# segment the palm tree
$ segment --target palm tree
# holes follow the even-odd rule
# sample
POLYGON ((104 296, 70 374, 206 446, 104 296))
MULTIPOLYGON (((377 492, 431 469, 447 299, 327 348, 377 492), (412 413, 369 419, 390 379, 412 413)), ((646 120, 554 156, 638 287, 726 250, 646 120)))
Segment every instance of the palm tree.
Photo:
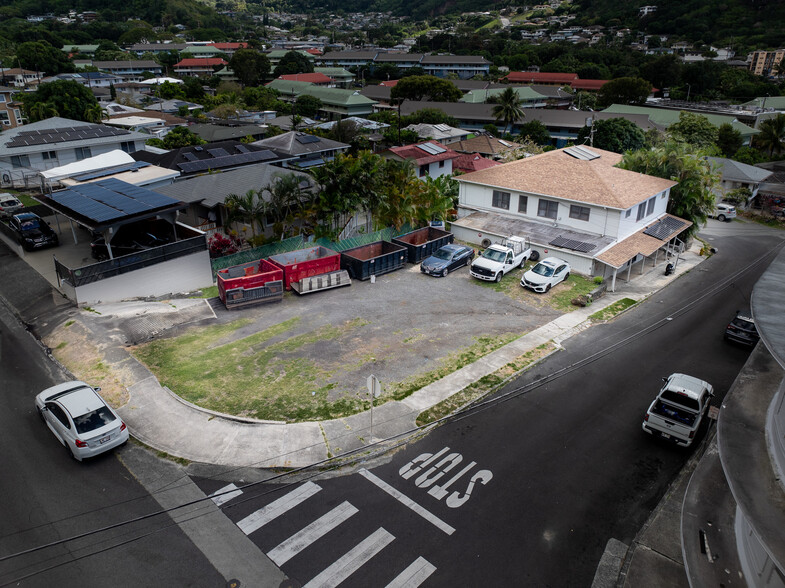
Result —
POLYGON ((285 237, 293 226, 295 212, 302 207, 306 199, 306 195, 302 185, 305 180, 301 176, 292 173, 288 174, 277 174, 270 183, 261 190, 269 193, 269 199, 266 204, 267 211, 276 224, 280 223, 282 236, 285 237))
POLYGON ((37 102, 30 107, 28 113, 31 122, 43 120, 52 117, 58 116, 59 113, 55 105, 49 102, 37 102))
POLYGON ((227 225, 239 219, 251 225, 252 236, 256 238, 256 224, 262 227, 263 220, 268 208, 266 203, 259 192, 252 190, 248 190, 245 195, 241 195, 231 194, 227 196, 224 202, 228 212, 227 225))
POLYGON ((755 138, 755 145, 762 149, 767 150, 770 157, 775 153, 780 154, 785 146, 785 114, 778 114, 776 117, 767 119, 760 124, 759 129, 760 133, 755 138))
POLYGON ((98 104, 96 103, 85 108, 83 115, 84 120, 87 122, 96 123, 100 123, 107 114, 107 111, 98 104))
POLYGON ((501 120, 505 123, 505 135, 509 129, 517 121, 524 118, 525 114, 521 105, 523 102, 519 97, 515 89, 511 87, 507 87, 504 91, 497 96, 496 103, 493 108, 492 112, 497 122, 501 120))

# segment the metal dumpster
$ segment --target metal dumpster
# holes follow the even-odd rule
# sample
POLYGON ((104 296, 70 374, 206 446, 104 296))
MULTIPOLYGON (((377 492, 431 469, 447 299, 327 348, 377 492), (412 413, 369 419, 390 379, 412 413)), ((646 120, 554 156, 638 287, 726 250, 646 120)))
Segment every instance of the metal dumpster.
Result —
POLYGON ((228 309, 232 309, 257 303, 280 301, 283 296, 283 271, 265 259, 263 259, 219 270, 216 275, 219 293, 219 297, 228 309))
POLYGON ((319 275, 341 270, 340 254, 326 247, 317 246, 309 248, 275 255, 268 258, 269 262, 283 271, 285 289, 292 290, 292 284, 319 275))
POLYGON ((408 263, 418 263, 432 254, 441 247, 454 241, 454 234, 434 227, 425 227, 399 236, 392 239, 393 243, 403 246, 407 249, 408 263))
POLYGON ((400 245, 386 241, 379 241, 344 251, 341 254, 341 267, 349 272, 351 278, 363 280, 367 280, 373 275, 379 275, 399 269, 404 266, 407 256, 406 248, 400 245))

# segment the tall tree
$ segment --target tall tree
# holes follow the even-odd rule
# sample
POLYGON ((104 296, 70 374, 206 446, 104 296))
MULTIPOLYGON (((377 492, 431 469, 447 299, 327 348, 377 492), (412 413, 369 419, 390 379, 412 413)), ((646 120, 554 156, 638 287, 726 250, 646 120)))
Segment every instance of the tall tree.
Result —
POLYGON ((643 104, 646 100, 651 92, 652 87, 650 83, 643 79, 635 77, 622 77, 610 81, 604 84, 598 93, 598 102, 600 106, 605 107, 615 103, 622 104, 643 104))
POLYGON ((776 117, 770 118, 760 123, 759 128, 760 133, 754 139, 755 145, 759 148, 767 151, 770 157, 774 154, 780 154, 785 146, 785 114, 778 114, 776 117))
POLYGON ((274 70, 273 74, 276 78, 281 75, 305 73, 311 73, 315 70, 312 61, 299 51, 288 51, 280 60, 274 70))
MULTIPOLYGON (((601 120, 594 120, 593 125, 594 132, 593 145, 598 148, 618 153, 623 153, 627 151, 633 151, 643 148, 645 143, 645 137, 643 131, 633 122, 623 118, 613 118, 601 120)), ((576 142, 583 143, 591 136, 591 126, 584 126, 579 132, 576 142)))
POLYGON ((492 112, 497 121, 503 121, 505 125, 505 134, 519 120, 523 119, 525 115, 522 105, 522 101, 513 87, 508 87, 497 96, 496 103, 493 107, 492 112))
POLYGON ((734 128, 730 123, 722 123, 718 129, 717 136, 717 145, 725 157, 732 158, 743 145, 743 139, 740 132, 734 128))
POLYGON ((401 79, 391 90, 391 98, 394 100, 407 100, 420 101, 426 99, 430 101, 441 102, 456 102, 461 98, 463 94, 454 84, 447 80, 428 75, 421 76, 408 76, 401 79))
POLYGON ((708 148, 716 145, 718 136, 718 129, 710 122, 706 116, 700 114, 683 111, 679 113, 679 120, 668 127, 667 132, 675 140, 688 143, 694 147, 701 148, 708 148))
POLYGON ((679 183, 671 189, 667 212, 694 223, 685 233, 689 236, 694 235, 706 221, 708 215, 713 211, 716 200, 713 189, 719 180, 719 175, 713 172, 704 152, 695 150, 687 144, 674 141, 669 141, 663 145, 649 150, 644 149, 625 154, 618 167, 675 181, 679 183))
POLYGON ((46 41, 32 41, 19 44, 16 49, 16 56, 19 66, 26 69, 45 72, 50 75, 56 75, 60 73, 75 71, 74 65, 68 59, 67 55, 59 48, 54 47, 46 41))
POLYGON ((77 82, 70 80, 58 80, 53 82, 40 84, 35 92, 22 94, 21 99, 24 105, 24 109, 31 121, 40 120, 39 116, 47 112, 56 112, 58 116, 74 120, 87 121, 86 113, 91 113, 90 108, 98 105, 96 98, 88 88, 77 82), (43 108, 36 105, 42 103, 48 104, 51 108, 43 108))
POLYGON ((256 86, 267 77, 270 71, 270 62, 267 56, 260 52, 252 49, 241 49, 236 51, 229 61, 229 66, 243 86, 256 86))
POLYGON ((249 190, 243 195, 231 194, 227 196, 224 202, 226 208, 228 212, 228 224, 238 221, 242 221, 250 224, 253 238, 257 234, 256 229, 257 225, 262 228, 267 207, 260 193, 254 190, 249 190))

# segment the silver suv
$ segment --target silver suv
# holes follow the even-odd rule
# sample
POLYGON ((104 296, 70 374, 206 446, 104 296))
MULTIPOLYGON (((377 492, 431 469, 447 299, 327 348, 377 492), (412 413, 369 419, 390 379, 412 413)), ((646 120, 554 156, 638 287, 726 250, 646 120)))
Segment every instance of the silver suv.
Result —
POLYGON ((713 212, 709 216, 723 222, 729 222, 733 220, 737 215, 736 210, 734 206, 726 203, 718 203, 715 208, 713 212))

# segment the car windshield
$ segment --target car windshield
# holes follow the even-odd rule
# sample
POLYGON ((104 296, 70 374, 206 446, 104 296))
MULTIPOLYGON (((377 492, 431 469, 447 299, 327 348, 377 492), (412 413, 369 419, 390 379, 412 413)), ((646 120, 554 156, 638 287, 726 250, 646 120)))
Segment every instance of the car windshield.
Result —
POLYGON ((16 202, 12 200, 8 200, 4 201, 0 201, 0 206, 7 207, 15 206, 16 204, 16 202))
POLYGON ((452 256, 452 254, 450 250, 443 249, 439 249, 433 254, 433 258, 434 257, 441 260, 451 260, 452 256))
POLYGON ((36 220, 26 220, 21 222, 21 226, 22 230, 31 230, 35 229, 40 228, 40 223, 36 220))
POLYGON ((740 329, 748 331, 754 331, 756 326, 752 323, 742 318, 736 317, 731 322, 732 325, 740 329))
POLYGON ((496 262, 504 262, 506 254, 502 251, 492 250, 493 249, 488 249, 483 252, 482 257, 490 260, 496 262))
POLYGON ((531 270, 536 274, 546 277, 552 276, 554 272, 553 268, 547 265, 541 264, 543 263, 539 263, 531 270))
POLYGON ((75 427, 78 433, 85 434, 102 427, 114 421, 115 417, 107 407, 103 406, 93 411, 74 418, 75 427))

